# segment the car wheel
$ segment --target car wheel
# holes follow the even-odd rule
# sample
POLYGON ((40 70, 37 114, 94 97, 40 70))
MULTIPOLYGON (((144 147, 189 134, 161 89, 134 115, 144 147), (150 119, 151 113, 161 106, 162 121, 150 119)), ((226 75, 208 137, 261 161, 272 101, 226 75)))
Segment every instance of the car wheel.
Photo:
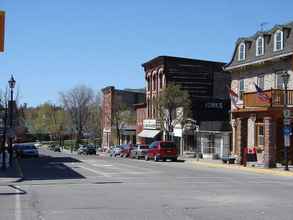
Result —
POLYGON ((166 162, 166 158, 163 158, 163 162, 166 162))
POLYGON ((148 155, 145 155, 145 160, 148 161, 149 159, 148 155))

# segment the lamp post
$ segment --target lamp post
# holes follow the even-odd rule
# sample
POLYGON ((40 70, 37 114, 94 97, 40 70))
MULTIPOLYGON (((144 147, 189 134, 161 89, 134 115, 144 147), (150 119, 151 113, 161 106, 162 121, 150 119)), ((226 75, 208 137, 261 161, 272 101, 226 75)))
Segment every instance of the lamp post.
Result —
POLYGON ((283 123, 284 123, 284 145, 284 155, 285 165, 284 169, 285 171, 289 171, 288 162, 288 149, 290 146, 290 135, 291 131, 290 124, 290 112, 287 108, 288 102, 288 92, 287 88, 290 75, 289 75, 287 71, 285 71, 282 75, 284 86, 285 91, 284 92, 284 112, 283 110, 284 119, 283 123), (289 115, 288 113, 289 111, 289 115))
POLYGON ((15 86, 16 82, 14 79, 13 75, 11 75, 11 77, 9 81, 8 80, 10 91, 10 104, 8 105, 9 107, 9 119, 10 125, 9 123, 10 128, 9 137, 9 147, 8 145, 9 153, 9 165, 12 166, 13 151, 12 147, 13 137, 13 107, 14 109, 13 100, 13 90, 15 86))

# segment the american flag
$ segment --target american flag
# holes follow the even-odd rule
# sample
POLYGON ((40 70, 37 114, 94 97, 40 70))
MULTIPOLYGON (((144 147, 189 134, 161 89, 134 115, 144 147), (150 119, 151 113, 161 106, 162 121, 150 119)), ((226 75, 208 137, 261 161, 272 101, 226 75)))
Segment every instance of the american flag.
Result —
POLYGON ((261 88, 254 83, 256 89, 257 95, 257 96, 261 101, 269 103, 271 102, 271 98, 269 96, 265 94, 261 88))
POLYGON ((232 105, 236 108, 239 109, 238 105, 237 107, 238 98, 239 98, 237 94, 228 86, 226 87, 228 88, 231 101, 232 105))

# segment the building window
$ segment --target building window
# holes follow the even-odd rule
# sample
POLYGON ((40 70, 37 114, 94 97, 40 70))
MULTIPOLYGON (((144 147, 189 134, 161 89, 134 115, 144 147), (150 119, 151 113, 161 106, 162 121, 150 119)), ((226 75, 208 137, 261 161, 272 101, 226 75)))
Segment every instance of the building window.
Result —
POLYGON ((259 56, 264 54, 264 38, 261 36, 257 38, 256 43, 256 56, 259 56))
POLYGON ((163 84, 162 80, 163 80, 162 74, 160 74, 159 77, 160 85, 159 83, 159 88, 162 89, 163 84))
POLYGON ((241 79, 239 82, 239 99, 242 100, 243 100, 244 92, 244 79, 241 79))
POLYGON ((264 75, 259 75, 257 78, 257 83, 258 87, 262 89, 263 91, 264 87, 264 75))
POLYGON ((283 85, 282 72, 280 71, 281 72, 276 72, 275 77, 275 88, 278 89, 283 89, 283 85))
POLYGON ((147 78, 148 90, 149 91, 151 91, 151 81, 153 81, 149 78, 147 78))
POLYGON ((283 49, 283 32, 280 30, 279 30, 275 32, 274 37, 274 51, 279 51, 283 49))
POLYGON ((238 61, 242 61, 245 60, 245 43, 240 43, 238 50, 238 61))
POLYGON ((258 125, 257 128, 257 145, 259 146, 263 146, 264 144, 264 126, 262 125, 258 125))
POLYGON ((153 79, 153 89, 155 92, 157 85, 156 74, 155 76, 154 74, 153 79))

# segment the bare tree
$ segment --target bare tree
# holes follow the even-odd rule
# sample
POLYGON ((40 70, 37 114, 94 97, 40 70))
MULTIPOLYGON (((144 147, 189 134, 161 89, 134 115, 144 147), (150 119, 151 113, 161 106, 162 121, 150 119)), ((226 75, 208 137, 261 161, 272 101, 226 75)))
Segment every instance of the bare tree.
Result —
POLYGON ((74 129, 76 133, 76 144, 79 144, 86 125, 90 119, 91 112, 91 108, 93 104, 94 100, 94 93, 92 89, 87 87, 83 85, 75 87, 74 88, 66 92, 64 92, 60 93, 60 95, 61 101, 65 109, 68 113, 74 129))
POLYGON ((175 125, 182 122, 186 118, 190 115, 190 107, 191 103, 188 92, 183 90, 179 85, 169 84, 162 92, 159 97, 155 101, 156 109, 156 113, 159 119, 162 129, 166 132, 167 136, 167 140, 172 139, 170 134, 173 130, 175 125))

